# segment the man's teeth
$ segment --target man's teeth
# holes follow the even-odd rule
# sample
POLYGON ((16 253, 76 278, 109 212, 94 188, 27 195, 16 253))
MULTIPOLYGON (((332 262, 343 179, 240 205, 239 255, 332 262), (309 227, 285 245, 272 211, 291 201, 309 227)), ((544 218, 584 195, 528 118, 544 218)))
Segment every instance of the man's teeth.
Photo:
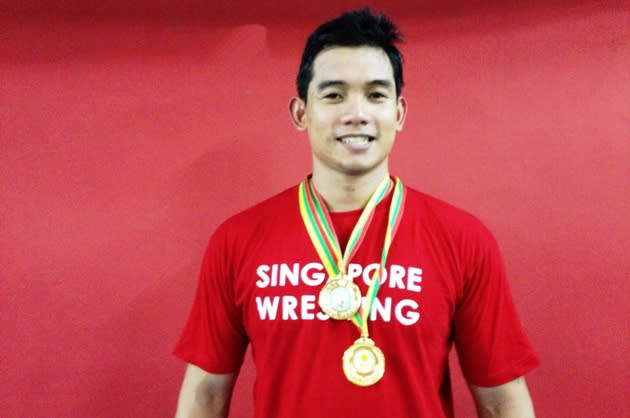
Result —
POLYGON ((341 142, 344 144, 351 145, 356 145, 365 144, 369 142, 369 137, 365 136, 347 136, 341 138, 341 142))

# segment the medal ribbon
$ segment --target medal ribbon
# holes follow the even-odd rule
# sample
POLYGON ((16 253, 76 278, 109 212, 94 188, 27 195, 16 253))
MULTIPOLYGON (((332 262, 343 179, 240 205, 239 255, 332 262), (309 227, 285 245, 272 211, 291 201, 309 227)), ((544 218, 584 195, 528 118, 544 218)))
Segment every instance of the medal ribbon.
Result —
POLYGON ((328 211, 321 197, 314 188, 311 181, 307 179, 300 183, 299 190, 299 198, 300 212, 307 231, 316 250, 329 276, 334 277, 345 275, 348 263, 358 249, 366 233, 373 216, 374 209, 385 197, 390 187, 390 180, 388 174, 381 182, 368 201, 352 231, 343 255, 328 211))
MULTIPOLYGON (((313 244, 329 276, 334 277, 345 274, 349 261, 356 252, 366 234, 367 230, 372 219, 375 207, 383 200, 390 188, 390 180, 388 174, 379 185, 370 198, 353 229, 344 253, 341 253, 340 245, 327 209, 323 201, 308 179, 304 180, 299 187, 299 204, 301 216, 313 244)), ((368 337, 368 322, 373 303, 379 290, 381 271, 385 270, 386 261, 392 241, 397 231, 403 213, 405 196, 405 189, 399 178, 395 178, 393 194, 389 210, 388 219, 380 265, 374 272, 362 308, 352 318, 353 323, 360 328, 362 337, 368 337)))
POLYGON ((403 185, 399 178, 395 178, 395 184, 392 199, 389 210, 388 219, 380 265, 374 272, 372 276, 370 285, 366 294, 365 300, 361 309, 353 316, 352 321, 361 331, 361 337, 369 337, 368 324, 369 316, 372 310, 373 303, 379 291, 381 282, 381 272, 385 271, 385 267, 390 247, 399 225, 404 210, 405 194, 405 190, 403 185))

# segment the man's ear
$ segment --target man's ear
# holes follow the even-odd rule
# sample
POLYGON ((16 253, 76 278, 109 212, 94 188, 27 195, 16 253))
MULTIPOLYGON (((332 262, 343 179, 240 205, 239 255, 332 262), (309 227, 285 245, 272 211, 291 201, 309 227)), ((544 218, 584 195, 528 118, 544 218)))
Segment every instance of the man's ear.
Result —
POLYGON ((397 131, 401 131, 403 128, 407 112, 407 102, 405 98, 406 97, 400 96, 397 101, 397 121, 398 125, 397 127, 397 131))
POLYGON ((298 97, 292 97, 289 103, 289 111, 291 119, 293 124, 297 130, 302 131, 306 130, 307 126, 306 121, 306 105, 304 101, 298 97))

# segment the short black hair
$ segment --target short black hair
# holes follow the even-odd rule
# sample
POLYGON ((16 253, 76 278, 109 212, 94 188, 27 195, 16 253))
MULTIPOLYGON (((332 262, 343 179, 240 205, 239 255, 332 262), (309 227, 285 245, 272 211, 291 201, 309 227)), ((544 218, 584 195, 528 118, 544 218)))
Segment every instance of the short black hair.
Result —
POLYGON ((397 96, 400 96, 404 83, 403 79, 402 56, 395 44, 402 42, 403 38, 397 26, 389 17, 382 13, 374 13, 368 7, 344 13, 339 16, 320 25, 308 38, 302 57, 297 77, 297 89, 298 95, 302 100, 307 101, 308 87, 313 77, 313 63, 317 55, 324 50, 335 46, 346 47, 370 46, 382 49, 388 57, 392 66, 397 96))

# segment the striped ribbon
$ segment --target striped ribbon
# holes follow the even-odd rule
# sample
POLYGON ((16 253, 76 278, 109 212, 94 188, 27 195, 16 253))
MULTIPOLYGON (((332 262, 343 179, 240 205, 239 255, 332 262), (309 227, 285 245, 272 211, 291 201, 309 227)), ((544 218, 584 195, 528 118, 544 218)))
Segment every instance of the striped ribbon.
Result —
MULTIPOLYGON (((392 184, 388 174, 379 185, 368 201, 352 231, 344 252, 342 253, 329 213, 323 200, 317 192, 308 178, 301 182, 298 189, 300 213, 307 231, 316 250, 329 276, 334 277, 346 274, 348 264, 357 251, 365 236, 373 217, 375 207, 383 200, 389 191, 392 184)), ((367 325, 374 300, 379 290, 381 273, 384 269, 391 244, 397 230, 403 212, 405 195, 405 189, 399 178, 395 178, 386 231, 380 266, 374 271, 369 288, 366 295, 364 305, 352 318, 353 323, 361 329, 361 335, 367 337, 368 333, 367 325)))

